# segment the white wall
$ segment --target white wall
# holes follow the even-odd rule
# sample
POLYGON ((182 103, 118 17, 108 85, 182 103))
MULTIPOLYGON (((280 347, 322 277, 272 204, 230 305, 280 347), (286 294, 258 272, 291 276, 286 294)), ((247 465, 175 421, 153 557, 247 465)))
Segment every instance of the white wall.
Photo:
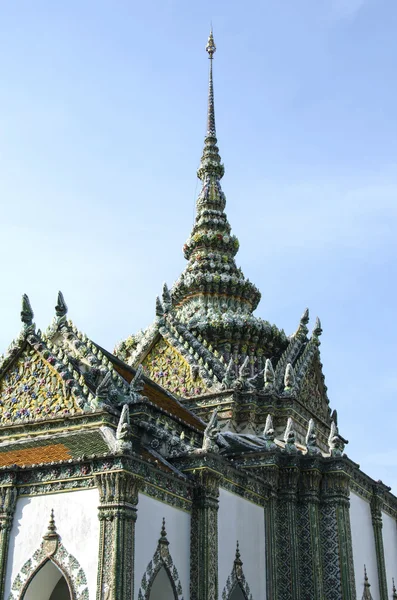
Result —
POLYGON ((383 530, 382 529, 383 537, 384 551, 386 571, 388 591, 390 598, 392 594, 392 578, 394 578, 397 586, 397 530, 396 521, 389 515, 383 512, 382 514, 383 530))
POLYGON ((368 578, 371 585, 370 591, 374 600, 379 600, 379 589, 377 568, 376 553, 370 505, 367 501, 352 492, 350 495, 350 515, 352 534, 353 556, 355 573, 357 598, 361 599, 364 588, 364 563, 366 566, 368 578))
POLYGON ((236 549, 236 542, 239 542, 244 574, 252 592, 253 600, 261 600, 266 597, 265 550, 265 536, 264 509, 244 499, 221 488, 219 500, 218 525, 218 543, 219 547, 218 564, 218 575, 219 597, 220 599, 227 579, 232 571, 236 549))
POLYGON ((150 497, 140 493, 138 507, 135 535, 135 598, 137 598, 142 578, 156 550, 161 531, 163 516, 166 521, 166 530, 170 553, 178 572, 182 587, 184 600, 189 600, 190 594, 190 514, 160 502, 150 497))
POLYGON ((5 598, 8 598, 12 583, 24 564, 32 555, 41 544, 43 536, 47 530, 51 509, 54 509, 57 531, 66 550, 76 558, 86 574, 90 596, 90 600, 95 598, 97 579, 99 536, 99 526, 98 513, 99 495, 97 489, 20 498, 17 502, 10 539, 5 590, 5 598))

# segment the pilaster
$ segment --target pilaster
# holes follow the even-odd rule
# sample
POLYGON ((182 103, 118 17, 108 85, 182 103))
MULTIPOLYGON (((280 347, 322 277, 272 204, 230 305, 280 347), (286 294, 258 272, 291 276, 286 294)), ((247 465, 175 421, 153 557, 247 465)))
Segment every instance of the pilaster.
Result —
POLYGON ((310 468, 301 471, 300 486, 299 519, 300 563, 300 585, 302 590, 303 598, 324 598, 324 591, 322 567, 322 560, 319 505, 320 501, 320 491, 321 473, 315 461, 310 461, 310 468))
POLYGON ((350 476, 345 472, 343 461, 336 459, 327 464, 327 469, 323 476, 321 484, 321 533, 324 582, 324 595, 327 600, 356 600, 352 546, 349 507, 349 486, 350 476))
POLYGON ((268 600, 278 600, 277 589, 277 530, 276 526, 277 520, 277 500, 278 478, 278 467, 275 465, 265 467, 261 470, 261 474, 266 482, 269 486, 270 490, 269 496, 264 511, 265 511, 266 561, 266 587, 268 600))
POLYGON ((381 483, 373 485, 373 495, 371 501, 371 510, 372 520, 375 542, 378 576, 380 600, 388 600, 387 583, 387 579, 384 554, 383 536, 382 529, 383 525, 382 520, 382 513, 384 494, 383 485, 381 483))
POLYGON ((16 503, 17 495, 17 489, 15 485, 10 484, 0 486, 0 599, 3 599, 4 595, 4 589, 6 573, 8 551, 9 545, 10 534, 12 526, 16 503))
POLYGON ((301 596, 299 572, 299 554, 297 500, 297 496, 299 476, 298 457, 293 457, 279 469, 279 497, 277 511, 277 527, 278 533, 277 546, 278 570, 278 592, 280 600, 300 600, 301 596))
POLYGON ((218 600, 218 524, 219 490, 220 475, 206 468, 197 471, 196 480, 197 486, 194 491, 191 522, 191 572, 190 595, 191 600, 218 600))
POLYGON ((134 563, 135 523, 137 516, 137 509, 139 482, 138 478, 128 471, 119 471, 96 474, 95 479, 100 495, 99 515, 100 525, 100 542, 98 568, 97 600, 133 600, 134 582, 134 563))

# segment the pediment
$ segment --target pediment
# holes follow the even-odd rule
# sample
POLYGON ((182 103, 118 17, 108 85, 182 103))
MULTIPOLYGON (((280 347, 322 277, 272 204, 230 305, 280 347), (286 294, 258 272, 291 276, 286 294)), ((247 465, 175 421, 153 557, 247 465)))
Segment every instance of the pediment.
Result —
POLYGON ((58 372, 54 367, 55 357, 49 355, 47 359, 27 342, 23 349, 7 367, 0 380, 0 424, 5 425, 24 422, 29 422, 52 417, 63 417, 83 412, 72 393, 68 388, 68 382, 65 377, 66 373, 58 372))
POLYGON ((151 379, 172 393, 183 397, 187 397, 197 395, 203 393, 207 388, 206 384, 199 374, 199 369, 192 367, 178 351, 162 337, 159 337, 157 341, 152 347, 142 362, 145 374, 151 379))
POLYGON ((326 387, 324 383, 324 377, 322 371, 322 366, 318 354, 313 359, 301 381, 300 388, 299 399, 313 415, 314 418, 319 418, 328 423, 330 419, 329 402, 326 391, 326 387))

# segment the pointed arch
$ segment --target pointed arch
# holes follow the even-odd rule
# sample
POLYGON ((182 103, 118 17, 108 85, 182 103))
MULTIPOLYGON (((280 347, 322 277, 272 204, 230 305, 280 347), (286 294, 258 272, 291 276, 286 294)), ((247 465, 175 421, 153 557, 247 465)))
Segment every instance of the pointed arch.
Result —
POLYGON ((161 533, 156 550, 152 559, 149 563, 142 578, 137 600, 149 600, 153 585, 162 568, 168 577, 171 585, 175 600, 183 600, 182 586, 180 581, 178 572, 169 551, 169 540, 168 542, 165 526, 165 519, 163 518, 161 533))
POLYGON ((237 600, 239 596, 246 600, 253 600, 253 598, 248 584, 245 578, 242 567, 243 563, 241 559, 239 548, 239 543, 237 540, 236 553, 231 573, 228 577, 222 593, 222 600, 237 600), (240 590, 240 594, 236 593, 240 590))
POLYGON ((64 547, 56 530, 53 511, 51 511, 51 517, 47 532, 43 537, 41 544, 31 557, 27 560, 14 580, 7 600, 23 600, 30 584, 34 578, 39 572, 48 562, 52 562, 59 570, 67 583, 72 600, 89 600, 89 591, 87 585, 87 580, 84 571, 75 557, 64 547))

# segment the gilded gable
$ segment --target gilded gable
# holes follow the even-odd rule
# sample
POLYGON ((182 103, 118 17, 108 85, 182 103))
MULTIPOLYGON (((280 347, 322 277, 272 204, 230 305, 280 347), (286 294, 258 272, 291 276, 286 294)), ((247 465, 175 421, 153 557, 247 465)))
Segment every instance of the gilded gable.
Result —
POLYGON ((40 418, 58 416, 63 417, 82 412, 72 395, 66 392, 65 384, 60 374, 38 354, 29 347, 21 354, 4 375, 0 383, 0 423, 4 425, 13 423, 17 421, 33 421, 40 418))
POLYGON ((195 376, 186 360, 171 346, 162 337, 157 344, 153 347, 147 355, 142 363, 145 373, 149 377, 154 381, 171 392, 183 397, 191 396, 203 393, 207 387, 199 375, 195 376))

